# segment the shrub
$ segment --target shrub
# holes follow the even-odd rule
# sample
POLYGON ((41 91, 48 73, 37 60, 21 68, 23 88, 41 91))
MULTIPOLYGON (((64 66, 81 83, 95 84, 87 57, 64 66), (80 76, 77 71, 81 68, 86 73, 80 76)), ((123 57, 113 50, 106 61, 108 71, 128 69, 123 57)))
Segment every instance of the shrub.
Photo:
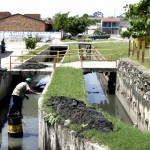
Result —
POLYGON ((35 38, 30 38, 32 37, 28 38, 25 38, 25 43, 26 49, 35 49, 37 41, 35 38))

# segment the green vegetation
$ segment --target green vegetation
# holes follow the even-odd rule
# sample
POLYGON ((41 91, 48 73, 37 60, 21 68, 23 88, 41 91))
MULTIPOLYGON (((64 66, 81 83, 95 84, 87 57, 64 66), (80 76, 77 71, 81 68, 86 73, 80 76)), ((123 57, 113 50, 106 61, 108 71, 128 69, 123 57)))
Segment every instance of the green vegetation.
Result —
POLYGON ((37 42, 36 38, 25 38, 25 43, 26 49, 35 49, 37 42))
POLYGON ((111 41, 113 42, 110 42, 96 43, 92 45, 96 48, 94 49, 97 49, 100 53, 105 54, 109 54, 111 49, 111 53, 114 54, 114 53, 117 54, 118 58, 117 56, 117 59, 123 58, 127 58, 128 56, 128 42, 123 42, 113 41, 115 42, 111 41))
POLYGON ((67 13, 63 13, 65 14, 58 13, 54 16, 53 20, 54 20, 53 24, 53 28, 57 31, 63 30, 63 31, 67 33, 68 32, 72 34, 74 36, 75 36, 79 33, 81 33, 85 32, 87 26, 88 26, 93 23, 92 22, 89 18, 88 20, 88 16, 80 16, 82 17, 77 16, 73 16, 69 17, 69 12, 67 13))
POLYGON ((79 61, 79 53, 78 44, 71 44, 69 45, 69 49, 68 53, 66 53, 64 58, 63 63, 68 62, 72 61, 70 62, 79 61))
POLYGON ((146 36, 150 35, 150 16, 149 18, 150 10, 150 4, 149 0, 142 0, 138 3, 133 4, 129 4, 124 7, 126 11, 125 14, 126 18, 129 20, 130 26, 127 31, 125 31, 121 33, 122 37, 126 37, 128 38, 132 37, 135 38, 139 38, 139 37, 143 39, 144 41, 146 37, 146 36), (143 10, 144 8, 144 12, 143 10))
MULTIPOLYGON (((114 126, 114 130, 112 133, 106 134, 93 130, 84 131, 79 134, 86 138, 94 141, 100 144, 108 146, 111 150, 146 150, 150 149, 150 134, 145 132, 143 132, 136 128, 131 127, 131 126, 120 121, 112 116, 109 115, 105 112, 101 110, 97 109, 97 111, 101 111, 105 117, 107 119, 112 122, 114 126)), ((45 111, 47 114, 44 119, 49 122, 53 125, 55 122, 60 121, 65 121, 59 116, 57 116, 53 110, 46 106, 46 102, 52 97, 50 96, 66 96, 77 99, 82 101, 87 104, 86 105, 90 107, 94 107, 86 101, 86 93, 84 85, 83 74, 83 73, 82 69, 77 69, 69 67, 59 67, 61 68, 56 68, 52 77, 51 82, 48 87, 47 91, 44 95, 43 103, 43 107, 45 111)), ((128 56, 128 42, 107 40, 107 42, 100 40, 101 41, 97 41, 97 43, 93 43, 94 48, 98 50, 101 54, 108 54, 111 50, 112 55, 114 53, 118 54, 117 59, 123 58, 127 58, 128 56)), ((71 60, 75 61, 79 60, 79 57, 77 56, 78 52, 78 44, 70 44, 69 46, 70 52, 73 57, 71 60)), ((80 130, 82 127, 75 124, 69 124, 70 128, 76 131, 80 130)), ((47 45, 42 46, 44 47, 38 48, 38 50, 43 50, 45 49, 49 46, 47 45)), ((69 52, 64 59, 64 62, 68 62, 68 58, 69 52)), ((128 59, 134 59, 132 60, 136 61, 136 50, 135 52, 135 56, 128 59)), ((148 52, 148 49, 145 50, 147 56, 148 52)), ((140 63, 141 59, 142 58, 137 62, 140 63)), ((36 54, 36 49, 34 54, 36 54)))
MULTIPOLYGON (((110 52, 112 55, 112 60, 116 60, 117 58, 117 60, 123 58, 128 58, 128 50, 129 46, 129 42, 113 41, 109 41, 111 42, 104 42, 94 43, 93 45, 95 48, 96 49, 108 59, 110 58, 110 52)), ((140 56, 139 60, 137 60, 137 49, 135 49, 134 54, 134 56, 132 56, 132 48, 131 50, 131 56, 129 58, 130 59, 139 64, 144 66, 148 68, 149 66, 150 68, 149 63, 149 59, 148 57, 146 58, 145 59, 144 63, 142 63, 142 51, 141 49, 140 56)), ((145 56, 150 56, 149 55, 149 48, 146 48, 145 51, 145 56)))
POLYGON ((52 77, 51 83, 48 88, 47 90, 49 91, 44 94, 44 101, 43 106, 49 114, 50 112, 51 114, 51 110, 45 106, 45 101, 51 97, 52 96, 67 96, 73 98, 79 99, 84 101, 86 104, 86 94, 84 86, 83 73, 81 69, 75 69, 68 67, 59 67, 61 68, 56 68, 54 72, 53 79, 52 77))
MULTIPOLYGON (((110 121, 114 124, 114 130, 112 133, 106 134, 93 130, 86 131, 79 133, 86 138, 91 139, 96 142, 100 144, 106 145, 112 150, 128 150, 126 149, 133 150, 146 150, 150 149, 150 134, 148 133, 143 132, 126 124, 111 116, 104 112, 103 111, 103 115, 110 121)), ((44 96, 43 105, 44 110, 49 114, 50 114, 51 118, 46 117, 47 120, 50 120, 51 123, 59 118, 60 120, 60 116, 56 116, 54 112, 48 107, 46 105, 47 100, 52 96, 66 96, 80 100, 84 101, 87 105, 87 107, 91 105, 87 103, 86 98, 86 94, 85 90, 83 77, 83 73, 82 69, 78 69, 67 67, 62 67, 60 68, 56 68, 53 75, 51 82, 48 87, 47 91, 44 96)), ((81 127, 74 125, 76 124, 68 126, 72 129, 76 131, 81 129, 81 127)), ((100 110, 96 109, 98 110, 96 111, 102 111, 100 110)))
POLYGON ((47 48, 50 46, 46 44, 42 46, 31 51, 30 50, 27 54, 26 53, 22 59, 22 55, 20 58, 21 59, 26 60, 32 57, 34 56, 32 55, 35 55, 40 52, 47 49, 47 48))

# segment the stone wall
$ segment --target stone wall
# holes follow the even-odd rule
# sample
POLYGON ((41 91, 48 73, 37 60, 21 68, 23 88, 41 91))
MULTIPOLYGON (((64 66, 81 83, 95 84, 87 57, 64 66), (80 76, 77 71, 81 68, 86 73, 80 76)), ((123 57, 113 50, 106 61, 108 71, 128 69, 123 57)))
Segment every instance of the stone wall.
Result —
POLYGON ((116 90, 116 96, 117 96, 124 107, 126 111, 130 117, 135 126, 143 130, 150 130, 150 122, 149 124, 150 118, 150 75, 147 70, 145 70, 142 66, 138 66, 132 62, 127 60, 122 60, 119 62, 118 69, 117 77, 116 90))

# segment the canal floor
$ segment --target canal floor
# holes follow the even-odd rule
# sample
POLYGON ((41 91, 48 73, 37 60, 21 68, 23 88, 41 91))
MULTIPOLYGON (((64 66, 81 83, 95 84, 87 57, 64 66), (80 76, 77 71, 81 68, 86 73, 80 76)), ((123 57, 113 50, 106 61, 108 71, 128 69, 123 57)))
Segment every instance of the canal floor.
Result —
POLYGON ((89 103, 93 104, 97 107, 102 109, 104 111, 117 118, 122 121, 127 123, 131 125, 133 125, 133 124, 127 113, 124 108, 121 104, 119 100, 116 96, 115 94, 107 94, 103 89, 100 82, 97 77, 96 72, 92 72, 84 75, 85 85, 87 93, 87 99, 89 103))
POLYGON ((2 108, 1 106, 0 112, 2 119, 1 117, 1 122, 3 125, 1 126, 0 139, 0 150, 37 150, 38 148, 38 100, 40 95, 28 94, 29 98, 29 100, 26 100, 26 98, 23 102, 23 110, 22 108, 23 118, 22 122, 23 130, 23 137, 21 138, 13 138, 9 136, 8 135, 8 126, 7 117, 8 107, 8 103, 4 104, 2 108))

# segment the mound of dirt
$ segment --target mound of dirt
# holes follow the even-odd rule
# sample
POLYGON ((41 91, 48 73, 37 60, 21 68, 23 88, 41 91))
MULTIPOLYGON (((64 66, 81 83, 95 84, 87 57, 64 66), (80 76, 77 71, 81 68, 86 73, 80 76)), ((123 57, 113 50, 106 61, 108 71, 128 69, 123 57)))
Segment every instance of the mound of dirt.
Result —
POLYGON ((16 67, 14 68, 21 69, 40 69, 48 67, 48 65, 43 64, 39 63, 36 61, 26 61, 28 62, 24 63, 23 64, 16 67))
POLYGON ((47 103, 47 107, 48 106, 55 110, 57 114, 61 115, 65 120, 69 119, 73 123, 79 125, 84 124, 85 126, 84 130, 89 129, 94 129, 99 131, 108 133, 109 132, 113 131, 113 124, 109 121, 108 121, 103 117, 102 113, 98 112, 93 108, 86 107, 86 106, 82 101, 74 99, 68 98, 70 97, 60 96, 58 97, 56 96, 52 97, 51 97, 47 103))

